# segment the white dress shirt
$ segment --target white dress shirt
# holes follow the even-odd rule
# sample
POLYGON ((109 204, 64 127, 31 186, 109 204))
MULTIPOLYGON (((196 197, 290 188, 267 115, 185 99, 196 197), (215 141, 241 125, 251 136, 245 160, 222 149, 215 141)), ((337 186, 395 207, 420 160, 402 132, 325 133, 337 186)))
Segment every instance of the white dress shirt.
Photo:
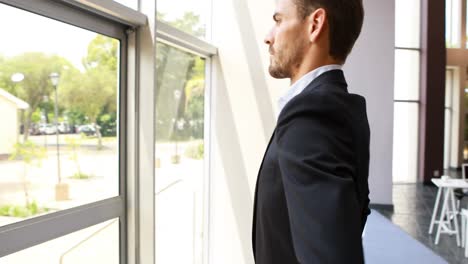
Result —
POLYGON ((293 84, 291 86, 288 90, 283 96, 279 98, 278 103, 279 108, 278 117, 285 105, 293 98, 297 95, 301 93, 312 81, 322 74, 329 71, 338 69, 342 69, 342 65, 333 64, 331 65, 325 65, 311 71, 303 76, 293 84))

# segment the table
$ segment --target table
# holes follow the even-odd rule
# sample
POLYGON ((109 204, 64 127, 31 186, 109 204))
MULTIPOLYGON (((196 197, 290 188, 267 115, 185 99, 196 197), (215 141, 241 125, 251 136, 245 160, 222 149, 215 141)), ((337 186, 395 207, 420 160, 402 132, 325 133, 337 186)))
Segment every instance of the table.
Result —
POLYGON ((438 178, 436 179, 432 179, 432 181, 438 188, 437 195, 433 211, 430 225, 429 230, 429 234, 432 234, 433 228, 435 224, 438 224, 436 236, 435 241, 436 246, 439 241, 441 233, 452 234, 456 234, 457 245, 460 246, 461 245, 457 215, 458 213, 457 209, 455 205, 455 198, 454 194, 453 189, 461 188, 463 189, 468 188, 468 182, 463 179, 451 179, 443 180, 438 178), (444 196, 443 200, 442 209, 439 216, 439 220, 436 220, 437 213, 439 208, 440 200, 442 199, 442 195, 444 196), (446 220, 443 220, 445 216, 446 220), (451 226, 453 221, 453 227, 451 226))

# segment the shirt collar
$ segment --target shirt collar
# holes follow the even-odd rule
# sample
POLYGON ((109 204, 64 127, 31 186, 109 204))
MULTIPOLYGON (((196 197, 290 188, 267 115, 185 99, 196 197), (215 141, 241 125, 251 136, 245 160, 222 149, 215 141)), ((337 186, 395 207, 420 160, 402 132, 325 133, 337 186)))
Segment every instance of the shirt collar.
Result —
POLYGON ((293 98, 297 95, 301 93, 312 81, 322 74, 329 71, 334 70, 341 69, 343 65, 334 64, 322 66, 311 71, 303 76, 293 84, 291 86, 284 95, 280 97, 278 101, 279 111, 280 114, 286 104, 293 98))

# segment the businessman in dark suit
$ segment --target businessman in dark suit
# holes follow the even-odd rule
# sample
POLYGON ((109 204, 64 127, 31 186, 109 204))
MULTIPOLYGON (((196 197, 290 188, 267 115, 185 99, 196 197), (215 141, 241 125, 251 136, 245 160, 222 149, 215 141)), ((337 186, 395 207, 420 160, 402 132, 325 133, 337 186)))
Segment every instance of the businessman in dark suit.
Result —
POLYGON ((271 54, 269 72, 274 78, 291 78, 291 86, 279 102, 280 112, 275 129, 269 143, 258 175, 255 198, 253 226, 253 251, 256 264, 364 263, 361 235, 369 212, 368 186, 369 142, 370 134, 364 97, 348 93, 345 78, 341 68, 360 33, 364 15, 362 0, 279 0, 273 17, 275 24, 265 40, 271 54))

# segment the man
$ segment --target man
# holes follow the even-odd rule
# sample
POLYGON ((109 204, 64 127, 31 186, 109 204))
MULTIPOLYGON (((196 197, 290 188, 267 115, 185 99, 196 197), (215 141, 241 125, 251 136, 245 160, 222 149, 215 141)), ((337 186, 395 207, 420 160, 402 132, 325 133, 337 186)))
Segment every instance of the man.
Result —
POLYGON ((269 72, 274 78, 290 78, 292 86, 279 101, 280 111, 276 126, 262 162, 257 181, 254 210, 253 231, 253 252, 257 264, 364 263, 361 235, 369 212, 368 203, 369 130, 364 97, 347 93, 347 85, 341 68, 361 31, 364 13, 362 0, 278 0, 276 11, 273 16, 275 23, 265 40, 271 54, 269 72))

